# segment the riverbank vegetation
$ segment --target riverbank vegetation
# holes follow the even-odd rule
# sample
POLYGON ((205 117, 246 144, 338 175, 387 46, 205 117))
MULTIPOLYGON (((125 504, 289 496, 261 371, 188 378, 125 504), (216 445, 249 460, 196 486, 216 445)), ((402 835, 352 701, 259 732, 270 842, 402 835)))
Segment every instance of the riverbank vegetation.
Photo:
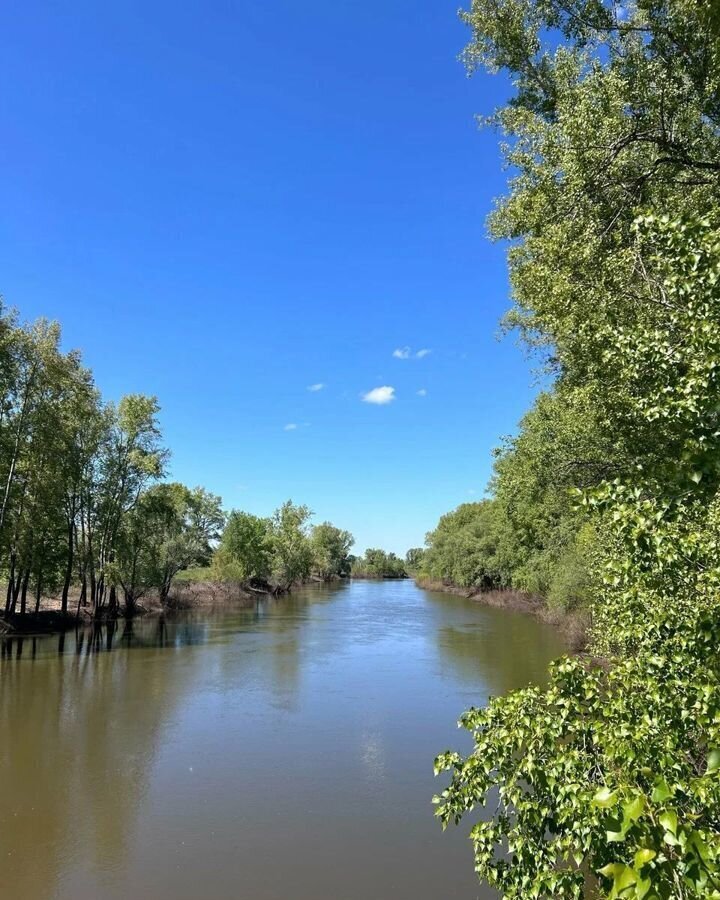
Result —
POLYGON ((720 898, 720 419, 720 8, 691 0, 642 0, 627 5, 601 0, 475 0, 464 18, 472 32, 465 63, 509 73, 514 97, 491 119, 505 136, 504 152, 513 172, 509 192, 490 220, 494 236, 507 240, 514 307, 507 320, 540 355, 555 380, 499 452, 489 498, 446 515, 429 537, 421 568, 436 577, 479 586, 510 586, 540 593, 559 605, 586 605, 592 614, 591 649, 602 665, 581 657, 555 663, 548 687, 522 690, 465 714, 461 722, 473 735, 476 749, 467 757, 448 752, 437 759, 436 770, 450 772, 450 785, 437 799, 442 822, 457 822, 474 807, 492 803, 497 812, 472 827, 477 872, 507 897, 720 898))
POLYGON ((303 581, 312 576, 326 582, 350 575, 350 550, 355 540, 350 533, 327 522, 312 527, 308 524, 312 514, 307 506, 298 506, 287 500, 269 519, 238 511, 231 512, 210 569, 210 578, 219 581, 235 581, 258 588, 281 592, 289 590, 294 583, 303 581))
POLYGON ((165 606, 179 572, 205 566, 215 578, 245 583, 257 578, 271 590, 282 591, 313 574, 324 580, 349 573, 352 536, 326 522, 310 528, 310 509, 287 502, 268 520, 237 512, 226 517, 219 497, 201 488, 163 481, 169 456, 158 423, 159 406, 155 397, 128 395, 116 403, 104 402, 78 352, 63 352, 59 325, 43 321, 25 325, 13 311, 0 309, 0 569, 7 582, 0 615, 1 623, 41 627, 40 615, 46 605, 53 611, 44 624, 54 627, 84 611, 95 618, 134 614, 148 599, 165 606))
POLYGON ((378 549, 368 548, 363 557, 356 557, 352 559, 351 568, 351 576, 357 578, 404 578, 408 576, 405 562, 392 552, 388 552, 378 549))

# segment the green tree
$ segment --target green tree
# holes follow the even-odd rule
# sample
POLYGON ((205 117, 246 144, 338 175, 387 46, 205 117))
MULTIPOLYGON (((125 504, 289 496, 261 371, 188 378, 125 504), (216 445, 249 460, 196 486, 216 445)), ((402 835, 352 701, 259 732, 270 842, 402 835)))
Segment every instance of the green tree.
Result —
POLYGON ((217 540, 224 521, 220 498, 200 488, 192 490, 179 483, 160 483, 152 486, 141 494, 132 510, 125 517, 118 540, 115 574, 123 588, 127 611, 132 611, 140 598, 152 589, 157 590, 161 603, 167 602, 174 577, 183 569, 203 563, 207 560, 211 544, 217 540))
POLYGON ((249 581, 254 579, 265 580, 270 577, 272 569, 272 524, 270 519, 258 517, 246 512, 234 511, 229 514, 219 546, 212 559, 212 566, 216 576, 223 580, 249 581))
POLYGON ((425 552, 424 548, 411 548, 406 552, 405 561, 405 567, 408 572, 414 575, 420 572, 425 552))
POLYGON ((495 501, 486 500, 476 503, 464 504, 442 517, 436 529, 426 537, 427 549, 423 558, 422 569, 424 576, 464 587, 472 587, 486 589, 503 586, 505 579, 497 561, 496 521, 498 506, 495 501))
POLYGON ((272 573, 276 583, 281 590, 288 591, 294 583, 307 577, 311 571, 313 559, 313 550, 308 532, 308 524, 312 513, 306 505, 294 505, 289 499, 273 514, 271 527, 272 543, 272 573))
POLYGON ((401 578, 406 576, 405 563, 394 553, 375 548, 368 548, 364 557, 353 559, 351 571, 354 577, 384 578, 401 578))
POLYGON ((82 556, 87 567, 91 603, 96 614, 101 615, 109 608, 111 615, 117 611, 116 586, 115 582, 117 545, 125 517, 131 513, 145 488, 162 475, 168 452, 161 446, 161 436, 157 420, 159 408, 156 398, 139 395, 129 395, 121 399, 117 407, 110 405, 104 410, 104 425, 97 456, 93 460, 82 498, 81 523, 82 556))
POLYGON ((328 581, 335 577, 348 575, 350 571, 350 562, 349 558, 350 550, 354 542, 352 535, 347 531, 342 530, 328 522, 313 526, 310 539, 313 558, 313 571, 320 576, 323 580, 328 581))
POLYGON ((438 798, 443 822, 456 821, 472 808, 500 798, 497 814, 473 828, 477 871, 509 897, 582 898, 590 890, 609 897, 688 898, 720 897, 720 831, 717 816, 720 800, 719 672, 715 647, 720 630, 718 549, 718 335, 720 331, 720 243, 715 215, 719 188, 720 20, 715 5, 678 0, 643 0, 624 6, 592 0, 476 0, 466 18, 474 31, 467 62, 509 70, 516 88, 514 100, 495 117, 509 138, 507 155, 517 174, 492 223, 496 235, 513 238, 509 264, 516 308, 511 318, 534 344, 545 347, 558 377, 556 391, 564 404, 584 394, 602 430, 616 441, 615 471, 577 485, 576 500, 602 540, 604 585, 593 598, 593 650, 608 657, 603 668, 578 658, 555 665, 549 689, 532 688, 493 701, 485 711, 472 710, 462 719, 476 740, 472 755, 443 754, 437 768, 451 771, 450 787, 438 798))

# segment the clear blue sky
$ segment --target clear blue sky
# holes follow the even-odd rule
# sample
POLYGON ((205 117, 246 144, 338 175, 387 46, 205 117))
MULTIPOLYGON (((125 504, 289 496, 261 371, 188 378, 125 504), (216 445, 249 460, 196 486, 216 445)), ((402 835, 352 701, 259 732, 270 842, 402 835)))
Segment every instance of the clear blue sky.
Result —
POLYGON ((456 16, 457 0, 388 0, 251 3, 237 0, 41 3, 5 4, 0 20, 3 87, 0 96, 0 293, 28 319, 43 315, 62 322, 65 346, 80 348, 106 398, 139 391, 159 396, 166 442, 172 450, 171 477, 214 490, 230 506, 266 514, 288 497, 355 533, 359 551, 371 544, 400 552, 420 543, 442 513, 483 493, 498 436, 512 431, 531 398, 532 371, 512 338, 497 341, 498 320, 509 304, 504 250, 485 239, 485 216, 506 184, 495 133, 478 130, 473 117, 501 103, 506 85, 482 73, 468 80, 457 57, 468 35, 456 16), (367 403, 361 397, 379 387, 394 388, 392 401, 367 403), (392 356, 408 346, 411 359, 392 356))

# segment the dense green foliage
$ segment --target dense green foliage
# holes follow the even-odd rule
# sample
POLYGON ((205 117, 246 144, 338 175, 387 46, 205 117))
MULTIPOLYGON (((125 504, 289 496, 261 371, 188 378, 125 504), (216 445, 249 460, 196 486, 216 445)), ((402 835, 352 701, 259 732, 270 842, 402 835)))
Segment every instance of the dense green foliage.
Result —
POLYGON ((351 562, 350 552, 353 542, 352 534, 326 522, 311 527, 309 523, 312 514, 307 506, 298 506, 287 500, 270 518, 261 518, 245 512, 235 511, 230 513, 221 541, 213 557, 212 576, 222 580, 271 583, 282 592, 312 575, 326 581, 349 575, 351 562))
POLYGON ((443 516, 437 527, 427 538, 427 549, 422 559, 421 572, 428 577, 440 579, 459 586, 486 589, 503 586, 505 576, 498 559, 498 528, 497 505, 489 499, 475 503, 463 504, 454 511, 443 516))
POLYGON ((523 419, 518 436, 506 439, 496 458, 490 499, 463 505, 441 519, 436 529, 427 535, 427 549, 420 571, 424 577, 461 586, 482 589, 511 587, 546 597, 552 605, 567 608, 585 604, 593 588, 591 572, 599 538, 592 523, 571 493, 571 488, 589 488, 628 470, 630 464, 617 435, 600 421, 598 410, 587 389, 571 389, 560 383, 554 391, 543 393, 523 419))
POLYGON ((336 577, 349 576, 351 568, 350 551, 354 542, 352 535, 347 531, 340 529, 328 522, 324 522, 314 527, 311 536, 311 543, 314 572, 326 582, 336 577))
POLYGON ((351 566, 351 573, 353 577, 363 578, 405 578, 407 574, 405 563, 395 553, 369 548, 363 557, 353 558, 351 566))
POLYGON ((28 595, 32 592, 36 612, 40 608, 44 592, 60 591, 62 607, 67 612, 71 588, 79 587, 79 602, 91 605, 97 615, 119 609, 118 587, 122 589, 129 610, 152 588, 165 599, 177 570, 207 560, 211 544, 223 522, 220 499, 200 489, 191 490, 179 484, 159 484, 167 457, 157 423, 158 407, 155 398, 138 395, 125 396, 118 404, 103 403, 78 353, 62 353, 59 326, 42 321, 29 325, 21 324, 14 313, 0 309, 0 566, 8 581, 3 615, 10 617, 28 612, 28 595))
MULTIPOLYGON (((562 660, 553 667, 549 688, 527 688, 464 715, 476 745, 469 757, 446 753, 437 760, 437 770, 450 770, 450 786, 437 798, 442 822, 457 821, 475 806, 498 805, 493 816, 472 828, 477 872, 511 898, 580 898, 587 895, 646 898, 720 898, 720 418, 720 6, 689 0, 640 0, 630 5, 592 0, 476 0, 465 17, 473 32, 466 61, 510 72, 516 96, 494 119, 508 137, 506 155, 515 170, 510 193, 492 218, 495 235, 512 239, 509 257, 515 308, 509 318, 545 356, 557 379, 498 458, 491 508, 487 544, 505 577, 530 585, 536 568, 539 588, 562 599, 582 598, 591 604, 593 651, 605 657, 602 665, 587 659, 562 660)), ((428 551, 453 545, 437 528, 428 551)))
POLYGON ((133 613, 142 599, 152 593, 165 603, 178 572, 205 566, 213 576, 245 582, 258 578, 282 589, 313 574, 326 580, 349 573, 352 536, 328 523, 309 528, 310 509, 287 502, 269 520, 234 511, 226 521, 220 498, 202 489, 162 481, 169 452, 162 446, 157 399, 140 395, 125 396, 116 404, 103 402, 78 354, 61 352, 59 326, 40 321, 32 325, 21 324, 15 314, 0 309, 0 569, 8 580, 3 616, 10 618, 30 612, 29 595, 35 612, 41 609, 43 597, 59 592, 63 612, 78 604, 90 607, 96 616, 116 615, 124 603, 125 613, 133 613))
POLYGON ((405 567, 408 574, 415 576, 420 573, 425 553, 425 548, 411 548, 406 552, 405 561, 405 567))

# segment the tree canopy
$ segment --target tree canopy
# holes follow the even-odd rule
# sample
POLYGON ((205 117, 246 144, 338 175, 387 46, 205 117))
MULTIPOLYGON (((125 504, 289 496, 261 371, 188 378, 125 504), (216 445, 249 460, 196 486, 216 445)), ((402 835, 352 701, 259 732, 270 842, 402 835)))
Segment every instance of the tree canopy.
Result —
POLYGON ((691 0, 638 0, 629 4, 591 0, 475 0, 464 18, 473 34, 464 58, 471 70, 480 65, 507 72, 515 87, 510 103, 490 117, 504 134, 511 189, 491 218, 492 233, 510 241, 508 253, 514 307, 507 318, 541 354, 556 380, 498 456, 491 503, 496 515, 485 540, 513 583, 528 583, 536 569, 541 591, 573 594, 591 607, 592 651, 604 664, 581 657, 556 663, 548 688, 529 688, 467 713, 461 721, 475 739, 471 755, 442 754, 436 768, 450 773, 450 786, 437 797, 442 822, 457 821, 476 805, 498 804, 497 812, 472 828, 477 872, 508 897, 579 898, 596 893, 613 898, 720 898, 720 672, 716 647, 720 634, 718 516, 720 501, 719 355, 720 315, 720 7, 691 0))

